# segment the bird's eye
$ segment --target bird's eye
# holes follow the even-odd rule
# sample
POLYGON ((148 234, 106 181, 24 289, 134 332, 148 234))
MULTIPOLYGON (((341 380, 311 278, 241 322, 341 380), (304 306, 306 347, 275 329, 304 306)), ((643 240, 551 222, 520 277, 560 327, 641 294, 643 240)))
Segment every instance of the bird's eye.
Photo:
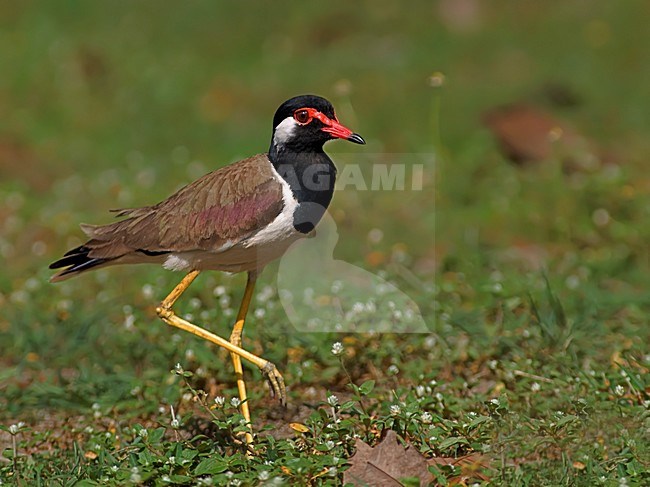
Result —
POLYGON ((310 122, 312 118, 309 113, 308 110, 304 109, 300 109, 294 112, 294 118, 298 123, 302 124, 306 124, 310 122))

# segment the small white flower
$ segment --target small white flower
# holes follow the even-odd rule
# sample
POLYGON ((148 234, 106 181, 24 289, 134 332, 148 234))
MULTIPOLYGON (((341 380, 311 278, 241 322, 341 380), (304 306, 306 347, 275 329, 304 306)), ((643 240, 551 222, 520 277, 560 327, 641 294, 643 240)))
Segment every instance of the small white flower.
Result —
POLYGON ((171 477, 170 479, 169 475, 165 475, 161 476, 161 481, 164 482, 171 482, 171 477))
POLYGON ((336 476, 338 471, 337 467, 331 466, 333 467, 329 467, 328 472, 329 475, 332 476, 336 476))
POLYGON ((174 464, 176 461, 175 456, 170 456, 167 463, 172 464, 174 464))
POLYGON ((130 478, 131 482, 136 483, 140 483, 141 481, 141 477, 139 473, 139 471, 137 467, 133 467, 131 470, 132 473, 131 474, 130 478))
POLYGON ((498 405, 500 404, 498 399, 494 398, 490 400, 490 403, 496 406, 500 406, 498 405))
POLYGON ((330 406, 334 407, 338 405, 338 400, 337 396, 333 395, 329 395, 331 396, 328 396, 327 401, 330 406))
POLYGON ((180 427, 180 423, 179 422, 177 419, 172 419, 172 420, 170 424, 172 429, 178 429, 180 427))
POLYGON ((531 391, 534 392, 539 392, 541 389, 541 387, 539 383, 538 382, 534 382, 531 386, 531 391))
POLYGON ((149 284, 145 284, 142 288, 142 294, 145 299, 149 299, 153 298, 154 294, 154 290, 153 286, 149 284))
POLYGON ((624 387, 619 384, 615 387, 615 391, 614 391, 617 396, 621 397, 625 394, 625 390, 624 387))
POLYGON ((214 399, 214 401, 217 407, 223 407, 223 406, 225 403, 225 397, 223 396, 216 396, 214 399))
POLYGON ((256 297, 257 301, 264 303, 268 301, 273 295, 274 291, 273 287, 266 285, 257 295, 256 297))
POLYGON ((331 352, 333 355, 338 356, 342 354, 344 350, 344 345, 340 342, 335 342, 332 346, 331 352))
POLYGON ((497 368, 498 362, 497 360, 491 360, 487 362, 487 364, 489 369, 494 370, 497 368))
POLYGON ((417 387, 416 385, 416 393, 418 397, 422 397, 424 396, 426 392, 426 388, 422 385, 418 385, 417 387))
POLYGON ((270 475, 268 471, 266 470, 261 470, 258 475, 258 479, 261 481, 265 481, 269 479, 270 477, 270 475))
POLYGON ((397 375, 399 372, 399 368, 394 364, 393 364, 388 367, 387 372, 391 375, 397 375))
POLYGON ((13 424, 9 426, 9 433, 13 435, 17 434, 19 430, 19 428, 17 424, 13 424))
POLYGON ((399 415, 401 412, 401 408, 399 405, 395 404, 394 404, 390 406, 390 414, 393 415, 399 415))
POLYGON ((220 286, 216 286, 213 291, 213 295, 218 297, 224 295, 226 292, 226 287, 222 285, 218 285, 220 286))
POLYGON ((113 472, 117 472, 119 469, 120 468, 116 465, 115 465, 111 466, 112 473, 113 472))
POLYGON ((147 438, 148 436, 148 430, 145 428, 143 428, 138 431, 138 436, 142 438, 147 438))
POLYGON ((232 398, 230 402, 230 404, 234 407, 239 407, 241 403, 241 400, 238 398, 232 398))
POLYGON ((433 418, 431 414, 428 412, 423 412, 421 416, 421 420, 423 424, 428 424, 432 423, 433 418))
POLYGON ((180 363, 176 363, 174 369, 177 374, 181 374, 183 373, 183 369, 180 363))
POLYGON ((132 330, 134 327, 135 320, 135 316, 132 314, 128 314, 126 315, 125 316, 123 326, 128 330, 132 330))
POLYGON ((331 440, 328 440, 325 444, 326 447, 330 450, 332 450, 335 446, 335 442, 331 440))

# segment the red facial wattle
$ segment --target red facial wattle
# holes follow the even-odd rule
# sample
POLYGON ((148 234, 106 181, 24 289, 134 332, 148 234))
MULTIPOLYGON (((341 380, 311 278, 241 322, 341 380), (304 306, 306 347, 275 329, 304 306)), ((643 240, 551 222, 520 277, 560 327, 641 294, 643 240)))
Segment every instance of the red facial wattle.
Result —
POLYGON ((296 111, 295 113, 302 112, 307 112, 309 118, 304 122, 297 120, 301 125, 305 125, 309 123, 314 119, 318 120, 325 126, 320 130, 327 133, 333 137, 347 140, 359 144, 366 144, 363 138, 338 122, 336 118, 331 119, 321 112, 313 108, 304 108, 296 111))

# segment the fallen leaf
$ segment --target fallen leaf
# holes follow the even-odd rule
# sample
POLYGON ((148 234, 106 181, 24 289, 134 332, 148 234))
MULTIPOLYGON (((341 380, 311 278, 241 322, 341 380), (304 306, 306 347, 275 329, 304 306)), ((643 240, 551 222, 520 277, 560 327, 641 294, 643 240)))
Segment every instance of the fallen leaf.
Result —
POLYGON ((369 485, 381 487, 401 486, 400 479, 418 477, 421 486, 426 486, 433 480, 433 476, 428 470, 427 460, 414 448, 409 446, 405 447, 398 442, 397 435, 394 431, 389 431, 381 443, 373 448, 358 439, 356 443, 357 452, 350 459, 351 468, 344 472, 344 483, 350 482, 355 485, 369 485))
POLYGON ((444 457, 435 457, 427 460, 429 465, 444 466, 449 465, 458 468, 458 473, 448 478, 449 485, 468 485, 468 481, 488 481, 489 477, 484 472, 490 468, 489 463, 487 458, 477 453, 473 453, 468 455, 456 458, 444 457))
POLYGON ((555 157, 562 161, 564 169, 569 172, 580 171, 591 171, 598 168, 601 162, 610 158, 591 140, 579 133, 566 122, 537 107, 521 103, 489 110, 483 118, 484 123, 496 138, 504 155, 512 161, 518 164, 544 161, 555 157))
POLYGON ((306 425, 299 423, 295 422, 289 424, 290 428, 297 432, 302 433, 304 433, 309 432, 309 428, 305 426, 306 425))
POLYGON ((349 460, 351 467, 344 472, 343 483, 350 483, 356 486, 397 487, 404 485, 402 480, 417 478, 420 486, 426 486, 435 481, 435 477, 429 470, 429 466, 435 465, 440 466, 450 465, 459 468, 459 473, 448 479, 451 485, 457 485, 470 480, 489 480, 483 472, 488 466, 485 457, 475 454, 457 458, 436 457, 428 460, 413 447, 409 445, 404 446, 398 440, 398 435, 392 430, 387 432, 383 440, 373 448, 358 438, 356 442, 356 452, 349 460))

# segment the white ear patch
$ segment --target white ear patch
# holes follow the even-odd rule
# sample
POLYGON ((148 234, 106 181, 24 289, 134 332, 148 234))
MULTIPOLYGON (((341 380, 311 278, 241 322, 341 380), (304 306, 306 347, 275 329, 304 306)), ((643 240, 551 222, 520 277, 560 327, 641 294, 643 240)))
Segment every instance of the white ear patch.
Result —
POLYGON ((289 140, 293 138, 296 128, 298 124, 293 117, 287 117, 280 123, 276 126, 274 135, 273 142, 275 146, 280 146, 286 144, 289 140))

